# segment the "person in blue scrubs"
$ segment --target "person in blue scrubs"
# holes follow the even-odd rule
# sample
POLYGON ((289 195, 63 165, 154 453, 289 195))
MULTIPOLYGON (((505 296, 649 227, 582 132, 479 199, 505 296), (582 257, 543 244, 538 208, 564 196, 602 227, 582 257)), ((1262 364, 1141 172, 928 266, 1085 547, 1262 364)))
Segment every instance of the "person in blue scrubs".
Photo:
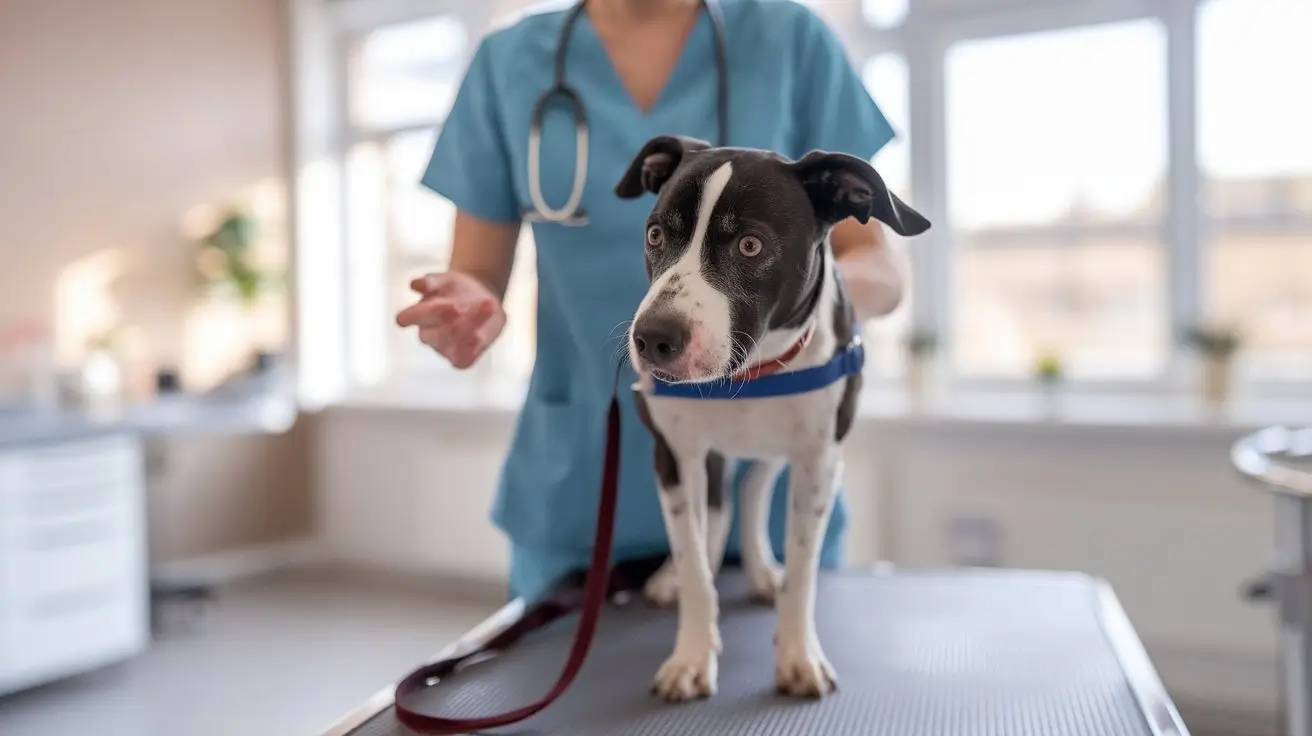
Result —
MULTIPOLYGON (((565 78, 580 96, 589 124, 586 185, 582 199, 586 226, 534 222, 538 283, 536 362, 499 484, 492 517, 511 542, 510 595, 534 600, 566 572, 587 568, 594 536, 607 410, 624 331, 647 288, 642 234, 652 199, 621 201, 612 191, 643 144, 657 135, 675 134, 716 141, 717 80, 711 19, 697 0, 589 0, 569 41, 565 78)), ((567 6, 530 13, 483 38, 476 50, 421 182, 458 208, 449 271, 414 280, 419 301, 397 314, 398 325, 418 327, 419 338, 461 369, 474 363, 506 324, 501 305, 525 208, 531 207, 528 154, 531 113, 540 95, 552 86, 554 59, 567 6)), ((773 150, 795 159, 816 148, 872 159, 895 135, 826 23, 804 5, 790 0, 718 0, 724 19, 729 86, 729 145, 773 150)), ((636 414, 628 391, 622 390, 622 471, 613 560, 659 556, 669 551, 653 470, 653 441, 636 414)), ((832 239, 837 261, 862 318, 890 313, 900 301, 903 281, 876 220, 866 226, 849 219, 835 228, 832 239)), ((574 184, 576 129, 565 105, 549 107, 542 124, 540 187, 548 206, 563 207, 574 184)), ((839 566, 847 511, 840 494, 822 551, 822 566, 839 566)), ((777 559, 782 556, 787 475, 784 471, 774 492, 770 535, 777 559)), ((737 522, 729 537, 728 556, 738 556, 737 522)), ((626 365, 619 384, 623 390, 636 378, 626 365)))

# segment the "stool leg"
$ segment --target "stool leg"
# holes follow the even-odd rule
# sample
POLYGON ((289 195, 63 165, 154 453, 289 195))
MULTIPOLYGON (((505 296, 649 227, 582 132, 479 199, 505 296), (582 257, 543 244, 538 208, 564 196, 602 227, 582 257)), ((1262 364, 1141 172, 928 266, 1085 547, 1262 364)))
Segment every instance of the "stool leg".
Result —
POLYGON ((1312 736, 1312 662, 1312 501, 1293 497, 1278 496, 1276 500, 1276 544, 1282 583, 1279 598, 1284 711, 1287 736, 1312 736))

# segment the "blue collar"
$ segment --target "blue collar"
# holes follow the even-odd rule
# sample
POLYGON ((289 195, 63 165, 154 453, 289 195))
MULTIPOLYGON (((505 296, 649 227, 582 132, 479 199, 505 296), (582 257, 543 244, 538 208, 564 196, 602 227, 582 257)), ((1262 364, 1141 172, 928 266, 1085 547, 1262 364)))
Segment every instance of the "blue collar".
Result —
POLYGON ((746 382, 722 380, 706 383, 668 383, 653 378, 653 395, 658 396, 704 399, 748 399, 802 394, 823 388, 862 370, 865 359, 864 348, 858 336, 846 348, 825 364, 794 371, 768 374, 746 382))

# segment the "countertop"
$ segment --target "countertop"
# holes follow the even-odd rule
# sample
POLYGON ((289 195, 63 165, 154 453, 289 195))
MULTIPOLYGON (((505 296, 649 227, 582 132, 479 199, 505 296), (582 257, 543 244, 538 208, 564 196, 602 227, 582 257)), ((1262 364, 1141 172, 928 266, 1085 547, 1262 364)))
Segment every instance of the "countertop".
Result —
POLYGON ((0 449, 81 439, 112 434, 128 433, 144 436, 210 434, 280 433, 290 429, 298 412, 291 389, 269 381, 251 381, 246 384, 207 394, 179 394, 160 398, 151 402, 125 404, 111 410, 94 411, 77 407, 44 410, 35 408, 0 406, 0 449))

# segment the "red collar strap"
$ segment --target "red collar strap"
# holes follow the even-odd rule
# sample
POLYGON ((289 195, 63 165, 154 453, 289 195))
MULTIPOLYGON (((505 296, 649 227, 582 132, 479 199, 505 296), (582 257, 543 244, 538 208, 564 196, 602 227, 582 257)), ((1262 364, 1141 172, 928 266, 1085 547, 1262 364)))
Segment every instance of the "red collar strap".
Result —
POLYGON ((814 325, 808 327, 805 331, 789 349, 775 358, 747 367, 737 372, 731 377, 731 381, 742 382, 754 380, 763 376, 775 373, 786 367, 808 344, 814 332, 814 325))

